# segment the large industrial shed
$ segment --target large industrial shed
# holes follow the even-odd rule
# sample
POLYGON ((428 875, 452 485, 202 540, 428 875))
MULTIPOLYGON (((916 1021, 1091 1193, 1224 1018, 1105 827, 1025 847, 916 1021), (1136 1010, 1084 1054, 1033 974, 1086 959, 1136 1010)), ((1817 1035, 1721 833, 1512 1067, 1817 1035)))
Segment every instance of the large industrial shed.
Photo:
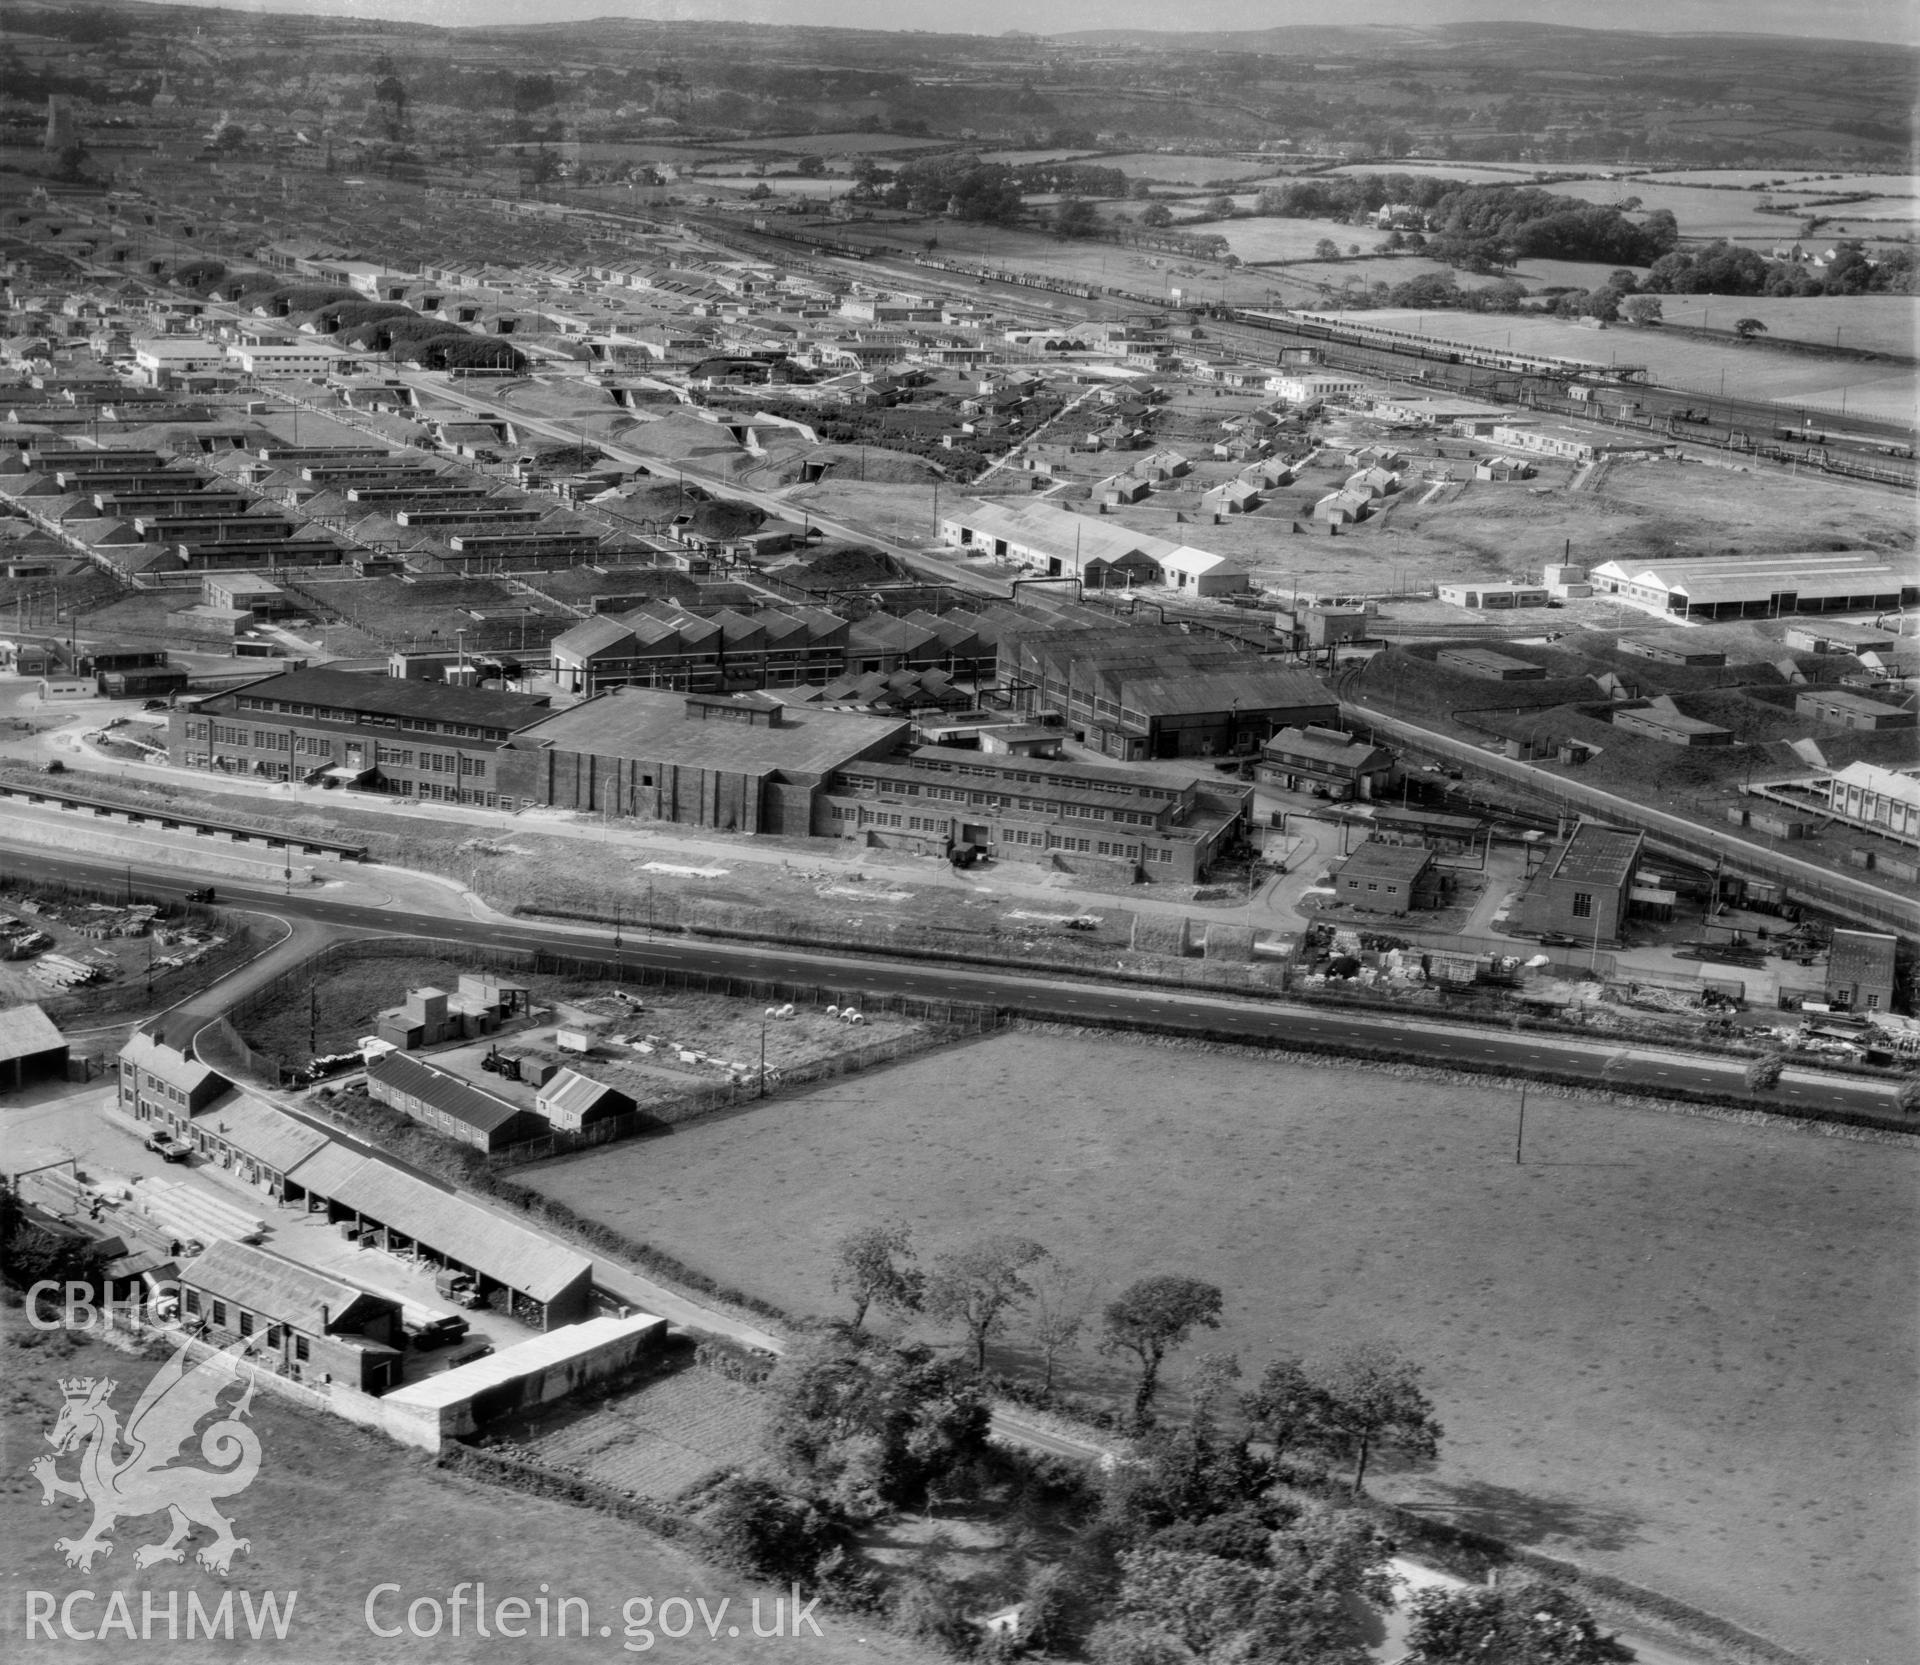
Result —
POLYGON ((731 831, 809 836, 815 795, 831 772, 852 761, 889 755, 907 741, 912 727, 905 721, 785 706, 764 695, 685 694, 626 686, 521 730, 500 754, 499 774, 523 801, 731 831))
POLYGON ((414 1251, 430 1263, 474 1276, 483 1294, 504 1298, 512 1315, 535 1328, 550 1329, 585 1318, 590 1303, 591 1261, 504 1217, 377 1159, 362 1156, 333 1141, 295 1167, 285 1176, 288 1201, 304 1200, 309 1212, 324 1212, 330 1221, 359 1226, 375 1244, 392 1252, 414 1251))
POLYGON ((1175 626, 1065 628, 1042 626, 1002 633, 998 677, 1024 714, 1052 710, 1062 715, 1073 738, 1111 757, 1126 760, 1238 755, 1251 756, 1283 727, 1332 726, 1340 719, 1338 703, 1313 674, 1273 664, 1221 637, 1191 634, 1175 626))
POLYGON ((1661 616, 1702 621, 1790 616, 1797 613, 1881 611, 1920 604, 1920 582, 1909 559, 1892 558, 1877 549, 1774 554, 1746 554, 1608 561, 1590 569, 1592 591, 1661 616))

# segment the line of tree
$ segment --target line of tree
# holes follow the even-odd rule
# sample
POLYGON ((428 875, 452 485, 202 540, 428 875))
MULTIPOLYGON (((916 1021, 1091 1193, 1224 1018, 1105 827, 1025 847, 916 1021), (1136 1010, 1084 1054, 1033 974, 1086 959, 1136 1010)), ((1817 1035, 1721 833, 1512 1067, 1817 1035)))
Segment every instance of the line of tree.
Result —
MULTIPOLYGON (((834 1285, 850 1316, 800 1340, 769 1377, 759 1458, 690 1495, 685 1504, 719 1558, 754 1576, 798 1584, 844 1610, 881 1613, 899 1631, 964 1658, 1076 1653, 1100 1665, 1213 1665, 1278 1658, 1304 1665, 1366 1665, 1379 1613, 1396 1600, 1389 1564, 1398 1547, 1373 1514, 1353 1502, 1383 1452, 1418 1463, 1434 1458, 1442 1433, 1416 1364, 1381 1343, 1354 1345, 1319 1361, 1275 1358, 1246 1392, 1233 1354, 1200 1354, 1185 1372, 1187 1419, 1163 1424, 1153 1414, 1163 1369, 1203 1331, 1219 1327, 1225 1301, 1218 1287, 1178 1273, 1143 1277, 1104 1302, 1033 1238, 996 1232, 922 1260, 907 1222, 890 1218, 852 1230, 836 1245, 834 1285), (992 1442, 988 1350, 1017 1329, 1046 1367, 1093 1332, 1100 1351, 1134 1363, 1133 1437, 1095 1471, 992 1442), (995 1525, 1022 1610, 1018 1633, 989 1638, 978 1623, 979 1594, 952 1572, 943 1535, 883 1569, 857 1549, 886 1520, 949 1508, 995 1525), (866 1328, 875 1314, 947 1326, 961 1345, 943 1358, 921 1340, 890 1340, 866 1328)), ((1424 1593, 1412 1606, 1409 1658, 1423 1665, 1601 1665, 1628 1658, 1565 1588, 1532 1582, 1424 1593)))

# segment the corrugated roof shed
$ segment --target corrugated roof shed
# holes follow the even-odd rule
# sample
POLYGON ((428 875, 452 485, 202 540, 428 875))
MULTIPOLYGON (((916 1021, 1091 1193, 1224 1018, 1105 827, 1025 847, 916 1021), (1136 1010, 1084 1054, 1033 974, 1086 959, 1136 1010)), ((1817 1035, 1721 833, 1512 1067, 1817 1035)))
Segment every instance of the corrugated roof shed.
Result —
POLYGON ((377 1160, 368 1159, 335 1195, 336 1200, 364 1215, 394 1227, 444 1255, 539 1301, 554 1299, 592 1270, 589 1259, 490 1211, 377 1160))

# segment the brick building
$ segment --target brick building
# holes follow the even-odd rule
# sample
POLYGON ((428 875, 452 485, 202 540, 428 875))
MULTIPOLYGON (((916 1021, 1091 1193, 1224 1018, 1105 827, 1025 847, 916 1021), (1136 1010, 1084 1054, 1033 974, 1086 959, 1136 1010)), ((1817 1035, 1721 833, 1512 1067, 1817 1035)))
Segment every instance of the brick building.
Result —
POLYGON ((905 720, 787 707, 762 694, 686 694, 628 686, 542 720, 516 732, 500 756, 501 791, 516 800, 733 831, 805 836, 813 829, 815 794, 833 771, 857 759, 886 756, 906 740, 911 726, 905 720))
POLYGON ((1318 787, 1337 799, 1368 799, 1391 786, 1397 757, 1389 748, 1368 744, 1341 730, 1310 726, 1284 728, 1263 746, 1257 776, 1263 783, 1289 790, 1318 787))
POLYGON ((545 1120, 532 1111, 473 1086, 450 1073, 394 1050, 375 1056, 366 1066, 367 1091, 371 1097, 449 1138, 488 1153, 541 1136, 550 1130, 545 1120))
POLYGON ((1094 765, 930 745, 906 757, 852 762, 835 771, 817 803, 815 834, 938 854, 960 845, 973 845, 1000 859, 1125 867, 1152 881, 1198 883, 1249 818, 1251 791, 1195 779, 1179 784, 1094 765))
POLYGON ((217 1240, 179 1270, 181 1317, 204 1340, 221 1347, 243 1338, 253 1339, 252 1362, 311 1385, 339 1382, 364 1393, 379 1394, 400 1384, 404 1338, 399 1302, 340 1281, 272 1253, 232 1241, 217 1240))
POLYGON ((520 807, 500 790, 496 763, 502 746, 515 731, 537 720, 550 706, 546 698, 324 669, 287 671, 198 700, 174 712, 169 723, 169 757, 174 766, 281 781, 330 782, 367 791, 489 807, 520 807))
POLYGON ((1619 941, 1627 916, 1635 877, 1644 847, 1644 834, 1594 823, 1581 823, 1564 846, 1546 862, 1529 888, 1523 917, 1528 928, 1542 933, 1569 936, 1581 942, 1619 941))
POLYGON ((1856 1012, 1892 1010, 1896 972, 1896 938, 1890 934, 1838 929, 1832 933, 1826 989, 1829 1002, 1837 1008, 1856 1012))
POLYGON ((1431 852, 1422 846, 1395 843, 1369 838, 1335 867, 1332 879, 1338 903, 1363 910, 1399 914, 1415 909, 1429 909, 1441 906, 1448 886, 1447 876, 1439 869, 1431 852))
POLYGON ((1074 738, 1115 758, 1131 760, 1252 754, 1281 728, 1336 725, 1339 705, 1314 675, 1270 664, 1245 647, 1221 637, 1187 632, 1176 626, 1018 629, 1001 636, 998 678, 1025 714, 1044 709, 1061 712, 1074 738))

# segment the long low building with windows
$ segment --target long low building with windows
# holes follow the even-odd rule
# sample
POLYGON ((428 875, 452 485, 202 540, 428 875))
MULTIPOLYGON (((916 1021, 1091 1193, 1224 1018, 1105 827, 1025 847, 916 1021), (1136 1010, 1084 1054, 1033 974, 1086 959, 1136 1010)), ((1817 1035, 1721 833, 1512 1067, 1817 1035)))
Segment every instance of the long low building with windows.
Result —
POLYGON ((1120 589, 1160 584, 1195 595, 1244 593, 1253 588, 1250 572, 1243 562, 1125 527, 1110 517, 1077 514, 1048 503, 1030 503, 1013 510, 997 504, 970 503, 942 517, 941 538, 950 547, 1016 562, 1046 576, 1078 577, 1088 589, 1120 589))
POLYGON ((989 754, 972 749, 928 746, 902 758, 860 761, 837 769, 818 799, 815 835, 938 854, 969 844, 999 859, 1047 862, 1070 869, 1125 867, 1133 876, 1161 882, 1198 883, 1248 820, 1252 791, 1196 779, 1177 784, 1128 771, 1074 762, 989 754))
POLYGON ((1920 577, 1910 559, 1871 549, 1615 559, 1596 565, 1588 575, 1594 595, 1605 595, 1658 616, 1705 622, 1722 619, 1785 617, 1798 613, 1889 611, 1920 604, 1920 577))
POLYGON ((283 672, 199 700, 172 713, 169 725, 169 759, 175 766, 282 781, 335 784, 373 792, 487 807, 519 808, 519 801, 501 795, 498 774, 499 750, 513 733, 548 714, 548 698, 319 668, 283 672))

